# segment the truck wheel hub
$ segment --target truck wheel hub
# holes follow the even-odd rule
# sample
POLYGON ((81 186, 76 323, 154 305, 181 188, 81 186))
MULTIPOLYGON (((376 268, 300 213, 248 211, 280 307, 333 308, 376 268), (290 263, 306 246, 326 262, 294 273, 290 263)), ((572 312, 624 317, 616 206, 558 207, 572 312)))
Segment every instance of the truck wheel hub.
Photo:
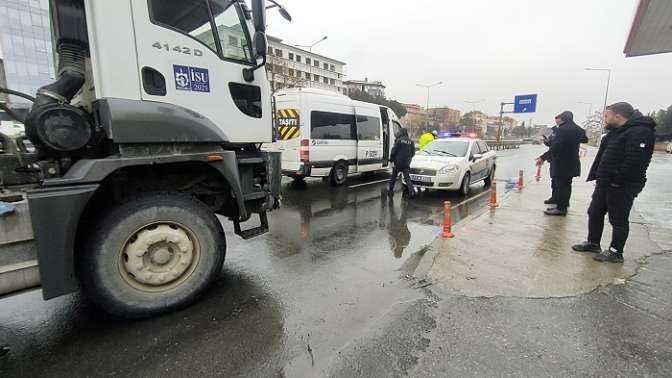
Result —
POLYGON ((185 230, 174 224, 159 224, 143 228, 130 238, 123 251, 123 265, 130 279, 144 285, 157 286, 169 284, 179 279, 187 272, 194 262, 194 244, 185 230))

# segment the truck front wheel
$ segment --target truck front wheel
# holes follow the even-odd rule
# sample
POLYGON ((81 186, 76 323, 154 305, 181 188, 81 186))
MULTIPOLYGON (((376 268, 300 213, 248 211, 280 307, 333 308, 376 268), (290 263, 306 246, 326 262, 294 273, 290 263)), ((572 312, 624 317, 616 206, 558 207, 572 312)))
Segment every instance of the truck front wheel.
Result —
POLYGON ((143 318, 174 310, 190 304, 200 296, 220 272, 225 256, 225 237, 221 225, 211 210, 191 196, 171 193, 150 193, 136 197, 116 208, 103 212, 88 233, 87 241, 79 252, 79 273, 88 296, 105 310, 118 316, 129 318, 143 318))

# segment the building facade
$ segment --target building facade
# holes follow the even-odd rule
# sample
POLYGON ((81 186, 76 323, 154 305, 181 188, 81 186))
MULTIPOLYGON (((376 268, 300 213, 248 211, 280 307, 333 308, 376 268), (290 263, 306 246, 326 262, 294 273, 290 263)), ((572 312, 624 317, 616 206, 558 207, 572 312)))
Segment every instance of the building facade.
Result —
POLYGON ((375 97, 385 97, 385 91, 386 87, 379 81, 370 81, 366 77, 364 81, 352 80, 345 81, 344 84, 348 91, 348 94, 359 91, 360 92, 365 92, 375 97))
MULTIPOLYGON (((52 49, 48 0, 0 0, 0 48, 6 83, 9 88, 32 95, 42 86, 53 81, 55 76, 52 49)), ((30 103, 22 98, 12 96, 8 99, 16 107, 28 107, 30 103)))
POLYGON ((338 60, 321 55, 284 43, 279 38, 268 36, 268 43, 267 74, 274 91, 284 88, 303 87, 317 88, 341 93, 347 95, 347 90, 343 83, 346 63, 338 60))
POLYGON ((403 126, 409 131, 409 135, 413 138, 417 138, 428 125, 429 119, 427 111, 419 105, 415 104, 401 104, 406 108, 407 114, 400 120, 403 126))
POLYGON ((430 118, 434 121, 440 124, 443 129, 447 127, 455 127, 459 124, 461 116, 461 111, 447 107, 439 107, 437 108, 433 108, 429 110, 430 118))

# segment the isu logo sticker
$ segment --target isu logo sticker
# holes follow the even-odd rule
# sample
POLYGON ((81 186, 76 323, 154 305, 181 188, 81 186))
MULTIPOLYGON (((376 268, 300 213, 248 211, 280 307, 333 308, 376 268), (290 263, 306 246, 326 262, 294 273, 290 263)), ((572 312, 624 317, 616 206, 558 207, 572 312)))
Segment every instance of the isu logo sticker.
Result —
POLYGON ((277 116, 278 124, 279 140, 288 140, 296 138, 300 136, 300 114, 299 110, 295 109, 280 109, 277 116))

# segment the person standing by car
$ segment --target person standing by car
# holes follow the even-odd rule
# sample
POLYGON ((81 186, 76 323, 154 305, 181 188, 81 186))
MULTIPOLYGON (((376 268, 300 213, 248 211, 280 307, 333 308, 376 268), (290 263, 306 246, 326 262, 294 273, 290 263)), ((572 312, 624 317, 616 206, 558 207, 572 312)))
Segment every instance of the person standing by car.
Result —
POLYGON ((596 181, 596 185, 588 211, 589 219, 588 241, 573 246, 573 250, 580 252, 592 252, 601 254, 593 257, 596 261, 620 263, 624 261, 623 254, 629 231, 629 215, 635 199, 643 189, 646 183, 646 173, 654 152, 656 122, 650 117, 643 116, 628 103, 620 102, 606 107, 605 120, 609 131, 602 141, 588 177, 588 181, 596 181), (607 250, 602 251, 600 246, 604 225, 604 218, 607 213, 613 229, 611 245, 607 250))
MULTIPOLYGON (((543 135, 543 144, 550 148, 554 139, 557 134, 558 126, 561 122, 561 118, 555 118, 556 126, 552 126, 550 135, 543 135)), ((556 190, 555 187, 554 182, 551 178, 551 197, 544 202, 544 204, 551 205, 555 205, 557 200, 556 190)), ((549 160, 550 170, 553 171, 553 164, 552 160, 549 160)))
POLYGON ((566 216, 571 197, 572 183, 573 178, 581 175, 581 168, 579 154, 580 144, 589 142, 585 130, 578 126, 573 120, 573 113, 569 111, 565 111, 556 117, 560 120, 555 138, 554 138, 548 151, 537 159, 537 164, 540 165, 545 161, 552 161, 550 174, 554 184, 556 196, 556 207, 547 209, 544 214, 555 216, 566 216))
POLYGON ((438 135, 439 134, 435 131, 430 131, 428 130, 424 133, 423 133, 419 139, 419 146, 420 150, 424 150, 426 146, 430 143, 435 140, 438 135))
POLYGON ((393 164, 393 173, 389 185, 389 193, 392 197, 397 177, 401 173, 403 174, 406 190, 411 197, 415 194, 413 185, 411 181, 410 172, 410 164, 415 154, 415 144, 408 136, 407 129, 401 128, 396 135, 395 143, 391 151, 390 159, 393 164))

